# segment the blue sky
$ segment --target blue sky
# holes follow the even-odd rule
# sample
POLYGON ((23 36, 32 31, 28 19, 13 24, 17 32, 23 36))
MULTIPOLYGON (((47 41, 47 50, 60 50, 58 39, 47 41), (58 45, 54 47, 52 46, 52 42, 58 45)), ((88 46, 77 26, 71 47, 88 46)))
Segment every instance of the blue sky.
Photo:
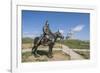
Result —
POLYGON ((42 29, 44 25, 46 20, 48 20, 49 26, 50 24, 50 30, 51 28, 52 32, 56 32, 59 28, 59 30, 63 30, 64 33, 62 34, 65 36, 67 36, 67 34, 70 30, 71 29, 81 25, 84 26, 80 31, 74 33, 74 37, 78 39, 85 40, 89 40, 90 38, 89 39, 90 35, 90 14, 88 13, 83 13, 67 12, 56 12, 40 11, 26 10, 22 10, 22 27, 23 37, 33 37, 33 38, 37 36, 38 36, 43 33, 42 30, 42 29))

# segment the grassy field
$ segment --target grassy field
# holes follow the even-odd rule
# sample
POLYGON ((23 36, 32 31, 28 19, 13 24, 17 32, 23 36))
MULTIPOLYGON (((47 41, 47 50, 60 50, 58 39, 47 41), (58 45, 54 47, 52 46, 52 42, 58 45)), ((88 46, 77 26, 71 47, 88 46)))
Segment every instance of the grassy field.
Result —
MULTIPOLYGON (((90 45, 89 41, 85 41, 77 40, 63 40, 62 44, 63 44, 69 47, 69 48, 76 49, 90 49, 90 45)), ((62 42, 58 41, 56 42, 60 43, 62 42)))
MULTIPOLYGON (((23 43, 22 45, 22 49, 27 49, 32 48, 34 44, 30 43, 23 43)), ((62 48, 62 45, 57 43, 54 45, 54 48, 62 48)), ((41 45, 37 48, 47 48, 49 46, 43 46, 41 45)))
MULTIPOLYGON (((57 43, 63 44, 69 47, 69 48, 76 49, 90 49, 90 42, 88 41, 74 40, 63 40, 62 42, 59 40, 58 39, 57 43)), ((26 37, 28 38, 23 38, 22 41, 22 48, 31 48, 33 45, 33 41, 35 41, 31 38, 30 38, 26 37)), ((54 47, 59 47, 57 48, 61 47, 61 45, 57 45, 54 47)), ((41 47, 43 47, 42 45, 41 47)))
POLYGON ((70 56, 66 54, 62 54, 64 53, 60 51, 53 51, 53 58, 49 58, 45 55, 39 56, 41 57, 36 58, 30 53, 32 52, 28 52, 22 53, 22 62, 39 62, 52 61, 59 61, 70 60, 70 56))
MULTIPOLYGON (((55 58, 50 59, 46 57, 48 56, 45 55, 38 58, 35 58, 30 52, 26 52, 22 53, 22 62, 38 62, 39 60, 39 62, 43 61, 41 62, 46 61, 53 61, 66 60, 70 60, 70 59, 69 55, 64 55, 61 51, 57 51, 53 50, 54 55, 53 53, 54 57, 55 58)), ((63 44, 69 47, 69 48, 76 49, 88 49, 89 50, 90 49, 90 45, 89 41, 74 40, 63 40, 62 42, 59 40, 58 40, 55 45, 54 48, 62 48, 61 44, 63 44)), ((31 38, 23 38, 22 41, 22 49, 27 49, 32 48, 33 44, 34 46, 33 41, 35 41, 31 38)), ((83 56, 85 60, 86 59, 89 59, 90 57, 90 51, 84 51, 86 52, 82 51, 74 51, 77 53, 83 56)), ((41 46, 38 48, 46 48, 46 46, 41 46)))
POLYGON ((24 37, 23 39, 22 37, 22 43, 33 43, 34 39, 28 37, 24 37))
POLYGON ((90 59, 90 51, 84 51, 86 52, 82 51, 74 51, 77 53, 81 55, 86 59, 90 59))
MULTIPOLYGON (((22 41, 22 49, 32 48, 34 46, 33 41, 35 41, 31 38, 25 37, 27 38, 23 38, 22 41)), ((54 46, 54 48, 61 48, 61 43, 60 45, 56 43, 54 46)), ((42 48, 47 47, 45 46, 39 45, 41 46, 38 46, 42 48)))

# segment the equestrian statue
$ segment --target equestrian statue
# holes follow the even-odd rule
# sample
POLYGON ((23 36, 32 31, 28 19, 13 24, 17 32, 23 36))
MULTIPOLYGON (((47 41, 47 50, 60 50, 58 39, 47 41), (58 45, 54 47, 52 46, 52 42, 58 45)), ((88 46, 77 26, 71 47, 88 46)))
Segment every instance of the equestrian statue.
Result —
POLYGON ((52 58, 53 57, 52 52, 52 50, 57 39, 58 38, 64 39, 62 38, 64 38, 63 35, 58 31, 60 30, 56 31, 58 32, 52 33, 49 26, 48 21, 46 21, 44 26, 43 29, 43 34, 39 37, 35 37, 34 39, 34 43, 33 41, 34 45, 32 48, 32 55, 33 53, 35 57, 39 57, 38 52, 37 54, 37 50, 40 45, 47 46, 49 47, 48 55, 46 55, 50 58, 52 58))

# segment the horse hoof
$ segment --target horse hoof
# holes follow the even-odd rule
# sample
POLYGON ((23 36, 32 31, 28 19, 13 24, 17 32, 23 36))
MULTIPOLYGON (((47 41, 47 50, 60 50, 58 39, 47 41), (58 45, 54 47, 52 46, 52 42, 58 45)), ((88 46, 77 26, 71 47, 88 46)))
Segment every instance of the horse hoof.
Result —
POLYGON ((53 58, 53 56, 52 55, 48 55, 48 58, 53 58))
POLYGON ((31 51, 31 55, 34 55, 33 51, 32 53, 31 51))
POLYGON ((36 54, 33 55, 36 57, 40 57, 40 55, 36 54))

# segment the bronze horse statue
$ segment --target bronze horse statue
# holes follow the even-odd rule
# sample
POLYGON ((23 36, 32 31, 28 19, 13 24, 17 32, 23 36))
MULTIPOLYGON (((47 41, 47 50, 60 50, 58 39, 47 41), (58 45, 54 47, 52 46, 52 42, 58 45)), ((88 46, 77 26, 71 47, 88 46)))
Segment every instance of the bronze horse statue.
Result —
POLYGON ((44 35, 43 39, 39 41, 40 38, 42 37, 35 37, 33 44, 34 43, 34 46, 32 47, 32 54, 34 54, 35 57, 39 57, 39 55, 38 55, 37 50, 40 45, 45 45, 49 47, 49 50, 47 55, 50 58, 54 57, 52 56, 52 49, 53 49, 54 45, 57 40, 57 38, 63 39, 64 37, 59 31, 56 32, 55 33, 52 33, 51 37, 52 36, 52 40, 48 39, 48 38, 46 38, 44 35), (53 41, 52 41, 53 40, 53 41), (39 42, 38 42, 39 41, 39 42))

